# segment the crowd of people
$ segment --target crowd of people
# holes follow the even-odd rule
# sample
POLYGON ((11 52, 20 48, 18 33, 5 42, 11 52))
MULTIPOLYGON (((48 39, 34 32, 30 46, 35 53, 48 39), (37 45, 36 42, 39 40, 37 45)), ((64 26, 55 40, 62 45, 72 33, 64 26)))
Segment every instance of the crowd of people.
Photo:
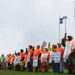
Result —
MULTIPOLYGON (((63 73, 64 71, 62 67, 64 66, 64 61, 65 63, 64 58, 68 64, 68 73, 75 73, 75 61, 74 63, 75 57, 75 53, 74 55, 75 51, 75 47, 73 46, 75 46, 73 42, 72 44, 67 46, 67 42, 66 43, 62 41, 64 43, 57 43, 56 45, 52 45, 51 47, 50 42, 47 48, 46 46, 46 48, 39 46, 41 45, 38 45, 35 47, 31 45, 30 44, 28 49, 27 47, 25 51, 22 49, 21 48, 20 52, 16 53, 15 51, 15 54, 9 54, 5 57, 3 54, 0 58, 0 69, 4 70, 5 69, 11 70, 22 71, 39 72, 37 71, 43 72, 47 72, 51 69, 53 69, 53 72, 57 72, 56 69, 57 71, 58 67, 60 68, 58 72, 61 73, 59 72, 63 73), (65 48, 66 49, 70 50, 69 53, 66 53, 66 52, 65 48), (63 47, 63 44, 65 44, 65 47, 63 47), (55 55, 52 54, 56 53, 55 54, 55 55), (65 57, 69 56, 68 57, 68 58, 65 57)), ((70 36, 69 35, 67 40, 69 42, 73 40, 74 39, 70 36)))

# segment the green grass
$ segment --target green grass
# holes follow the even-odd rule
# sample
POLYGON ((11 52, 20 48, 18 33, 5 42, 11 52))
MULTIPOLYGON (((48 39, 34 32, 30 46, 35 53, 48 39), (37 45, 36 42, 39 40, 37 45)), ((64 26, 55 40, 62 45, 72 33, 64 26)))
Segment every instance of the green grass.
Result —
POLYGON ((56 74, 51 71, 49 72, 43 72, 45 73, 39 72, 34 72, 36 73, 32 72, 25 72, 27 71, 21 72, 10 70, 0 70, 0 75, 67 75, 66 71, 62 74, 56 74))

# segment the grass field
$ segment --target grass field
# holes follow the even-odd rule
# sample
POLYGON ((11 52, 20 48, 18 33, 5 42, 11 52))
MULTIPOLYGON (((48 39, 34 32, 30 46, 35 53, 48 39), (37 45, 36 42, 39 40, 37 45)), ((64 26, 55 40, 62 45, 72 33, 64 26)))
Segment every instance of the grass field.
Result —
POLYGON ((10 70, 0 70, 0 75, 67 75, 66 71, 62 74, 57 74, 59 73, 56 74, 51 71, 49 72, 43 72, 45 73, 37 72, 33 73, 35 72, 27 72, 23 71, 25 72, 21 72, 10 70))

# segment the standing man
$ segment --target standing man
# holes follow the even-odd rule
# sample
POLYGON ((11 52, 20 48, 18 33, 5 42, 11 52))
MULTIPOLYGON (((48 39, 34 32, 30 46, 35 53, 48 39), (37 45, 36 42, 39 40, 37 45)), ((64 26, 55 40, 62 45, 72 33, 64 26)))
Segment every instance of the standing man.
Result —
POLYGON ((63 65, 64 67, 63 62, 63 56, 64 50, 59 42, 58 44, 57 42, 57 49, 56 47, 55 52, 59 52, 60 54, 60 63, 59 61, 60 67, 60 73, 63 73, 63 65))
POLYGON ((66 61, 67 65, 68 73, 71 74, 75 73, 75 38, 74 40, 72 36, 67 36, 68 39, 67 40, 64 53, 64 58, 66 61))
POLYGON ((33 69, 32 69, 32 65, 33 65, 33 53, 34 53, 34 49, 32 45, 29 45, 29 50, 28 50, 28 60, 30 61, 28 62, 28 71, 30 71, 31 72, 33 69), (29 59, 30 59, 30 60, 29 59))

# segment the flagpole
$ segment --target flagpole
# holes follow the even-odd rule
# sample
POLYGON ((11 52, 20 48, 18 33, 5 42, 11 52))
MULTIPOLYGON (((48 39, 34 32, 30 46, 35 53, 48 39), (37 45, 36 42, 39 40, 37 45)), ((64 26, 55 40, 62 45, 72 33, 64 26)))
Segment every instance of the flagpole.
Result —
POLYGON ((64 18, 65 22, 65 34, 67 34, 66 27, 66 18, 64 18))
POLYGON ((74 2, 74 25, 75 23, 75 0, 74 2))
MULTIPOLYGON (((59 44, 60 42, 60 21, 59 23, 59 44)), ((60 18, 60 17, 59 16, 59 18, 60 18)))
POLYGON ((63 24, 63 16, 61 19, 59 15, 59 43, 61 43, 61 36, 60 27, 61 29, 60 24, 63 24))
POLYGON ((64 18, 65 24, 65 38, 67 35, 67 29, 66 22, 67 16, 62 17, 64 18))

